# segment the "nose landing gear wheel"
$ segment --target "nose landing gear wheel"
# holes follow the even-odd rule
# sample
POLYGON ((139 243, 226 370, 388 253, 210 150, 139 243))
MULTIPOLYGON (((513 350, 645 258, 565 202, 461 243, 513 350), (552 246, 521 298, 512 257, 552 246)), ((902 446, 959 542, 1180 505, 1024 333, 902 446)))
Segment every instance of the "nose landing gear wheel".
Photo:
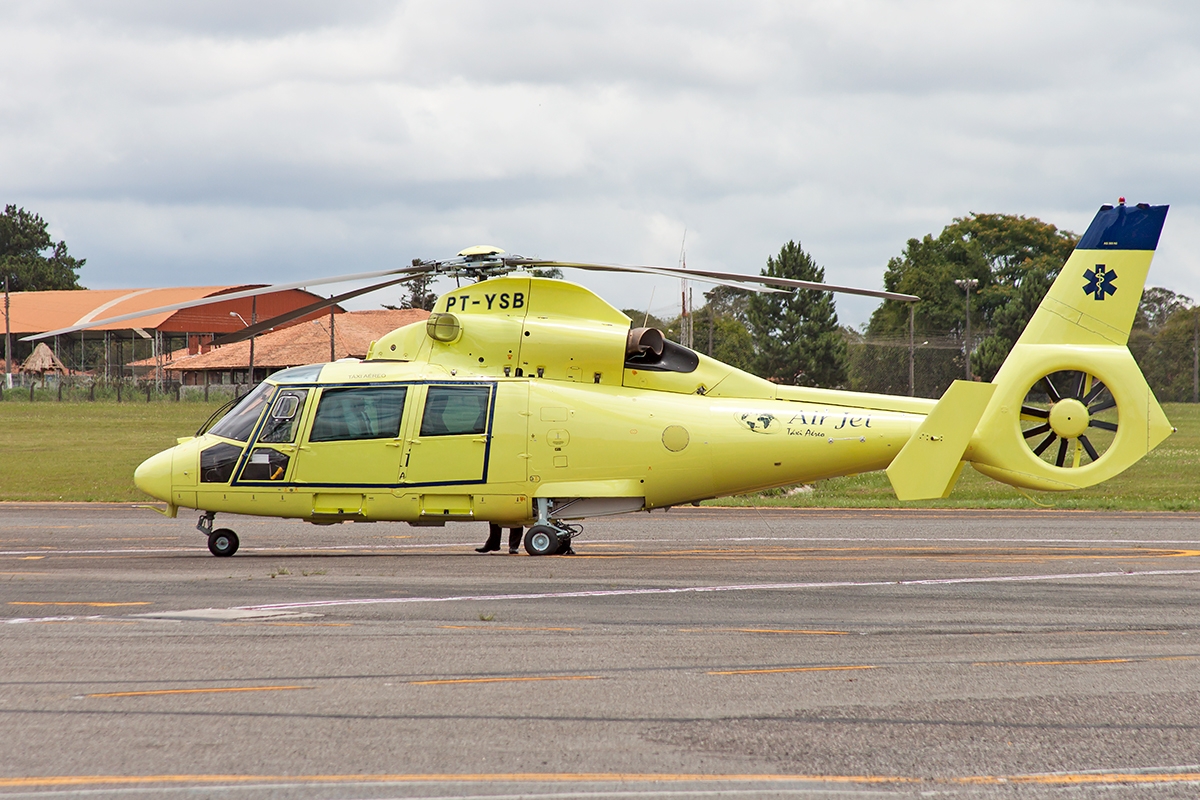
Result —
POLYGON ((526 533, 524 539, 524 547, 529 554, 534 556, 547 555, 552 555, 557 552, 560 546, 559 534, 554 528, 544 525, 533 525, 526 533))
POLYGON ((232 556, 237 551, 239 544, 239 540, 235 532, 229 529, 219 529, 212 532, 208 538, 208 547, 213 556, 224 557, 232 556))

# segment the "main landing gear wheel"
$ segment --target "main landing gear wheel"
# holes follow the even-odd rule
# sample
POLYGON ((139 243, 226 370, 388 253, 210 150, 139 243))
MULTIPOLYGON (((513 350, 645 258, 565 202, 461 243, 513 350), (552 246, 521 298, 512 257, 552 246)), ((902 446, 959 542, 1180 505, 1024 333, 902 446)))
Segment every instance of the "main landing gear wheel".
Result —
POLYGON ((1021 407, 1022 434, 1033 454, 1048 464, 1065 469, 1077 468, 1084 464, 1084 457, 1090 463, 1099 460, 1112 443, 1118 428, 1118 411, 1116 401, 1100 379, 1084 371, 1064 371, 1048 374, 1031 387, 1021 407))
POLYGON ((209 534, 208 541, 208 547, 213 556, 224 557, 232 556, 237 551, 239 544, 239 540, 235 532, 229 529, 218 529, 209 534))
POLYGON ((524 546, 528 554, 535 556, 552 555, 559 551, 561 544, 558 531, 552 527, 544 525, 533 525, 526 533, 524 539, 524 546))

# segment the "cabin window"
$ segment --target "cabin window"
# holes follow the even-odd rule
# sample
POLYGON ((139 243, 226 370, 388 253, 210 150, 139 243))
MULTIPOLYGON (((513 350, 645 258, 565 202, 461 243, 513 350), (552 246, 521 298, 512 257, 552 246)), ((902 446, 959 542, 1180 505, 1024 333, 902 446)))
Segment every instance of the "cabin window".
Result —
POLYGON ((279 481, 283 479, 290 459, 288 455, 271 448, 256 447, 252 451, 249 459, 240 474, 240 480, 249 481, 279 481))
POLYGON ((256 441, 270 443, 290 443, 294 441, 299 418, 308 390, 287 389, 280 392, 275 401, 256 441))
POLYGON ((398 438, 407 390, 406 386, 372 386, 368 387, 333 388, 323 390, 308 441, 314 442, 394 438, 398 438))
POLYGON ((209 430, 210 434, 244 442, 248 440, 275 387, 264 382, 249 393, 219 422, 209 430))
POLYGON ((419 436, 435 436, 485 433, 487 413, 491 391, 489 386, 432 386, 428 389, 419 436))

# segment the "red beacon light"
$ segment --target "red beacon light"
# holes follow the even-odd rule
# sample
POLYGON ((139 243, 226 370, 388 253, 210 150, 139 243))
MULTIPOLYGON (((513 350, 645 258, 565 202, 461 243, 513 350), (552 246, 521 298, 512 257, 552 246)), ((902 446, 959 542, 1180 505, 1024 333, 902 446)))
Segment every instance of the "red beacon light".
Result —
POLYGON ((1126 203, 1126 198, 1122 196, 1123 197, 1119 197, 1118 203, 1121 205, 1125 205, 1126 203))

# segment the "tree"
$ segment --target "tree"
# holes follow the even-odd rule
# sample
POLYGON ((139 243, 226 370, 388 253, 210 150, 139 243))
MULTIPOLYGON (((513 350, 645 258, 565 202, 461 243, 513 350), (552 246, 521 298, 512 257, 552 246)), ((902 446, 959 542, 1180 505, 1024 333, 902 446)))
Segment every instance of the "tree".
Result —
POLYGON ((621 311, 632 320, 632 327, 635 328, 647 327, 656 328, 665 333, 667 333, 672 326, 677 324, 673 321, 669 322, 659 318, 645 310, 626 308, 621 311))
POLYGON ((53 242, 47 230, 47 223, 39 216, 11 204, 6 206, 0 218, 0 281, 7 277, 11 291, 73 290, 85 288, 79 285, 77 272, 87 261, 70 256, 65 241, 53 242))
POLYGON ((429 291, 433 276, 429 273, 419 273, 407 283, 408 293, 401 298, 400 308, 407 309, 420 309, 432 311, 438 299, 436 292, 429 291))
MULTIPOLYGON (((763 377, 785 383, 811 386, 838 387, 846 382, 846 344, 840 331, 831 293, 800 290, 783 294, 756 293, 747 300, 748 328, 755 346, 755 355, 752 363, 753 371, 763 377)), ((797 242, 790 241, 780 249, 778 257, 769 257, 762 275, 817 282, 824 281, 824 269, 816 264, 797 242)))
POLYGON ((1129 347, 1153 392, 1160 401, 1195 402, 1200 391, 1197 369, 1200 362, 1200 308, 1195 308, 1190 298, 1161 287, 1151 287, 1144 291, 1129 339, 1129 347))
MULTIPOLYGON (((1011 214, 974 214, 954 219, 939 235, 909 240, 902 255, 889 261, 884 284, 888 290, 918 295, 922 298, 914 310, 914 328, 919 335, 962 334, 969 301, 973 328, 992 331, 978 345, 970 343, 973 372, 986 380, 992 379, 1074 248, 1079 237, 1036 218, 1011 214), (967 299, 954 280, 977 279, 978 288, 967 299)), ((891 336, 907 335, 908 309, 901 303, 886 301, 873 313, 868 329, 868 335, 891 336)))
POLYGON ((734 315, 721 312, 719 305, 710 303, 693 312, 692 316, 694 349, 732 366, 747 371, 751 369, 754 356, 753 341, 744 323, 734 315))
POLYGON ((1194 305, 1194 301, 1189 297, 1162 287, 1148 287, 1142 294, 1133 328, 1155 332, 1161 329, 1176 312, 1190 308, 1194 305))
POLYGON ((707 308, 711 309, 717 318, 728 317, 745 324, 749 300, 751 292, 729 286, 719 285, 704 293, 707 308))

